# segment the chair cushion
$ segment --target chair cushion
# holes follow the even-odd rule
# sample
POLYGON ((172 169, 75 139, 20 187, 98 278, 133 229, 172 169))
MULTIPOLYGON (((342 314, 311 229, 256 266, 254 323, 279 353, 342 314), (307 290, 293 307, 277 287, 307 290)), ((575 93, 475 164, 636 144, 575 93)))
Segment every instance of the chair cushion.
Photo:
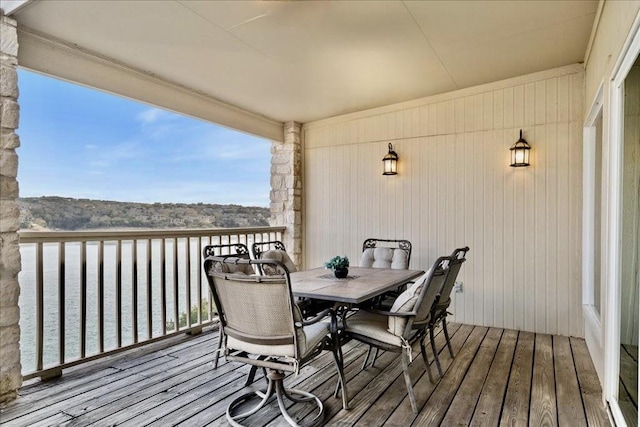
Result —
POLYGON ((409 265, 407 251, 399 248, 377 247, 379 248, 368 248, 363 251, 359 266, 363 267, 376 268, 408 269, 409 265))
POLYGON ((216 262, 211 265, 210 273, 226 273, 242 275, 254 275, 255 271, 252 264, 232 264, 233 260, 238 259, 247 259, 243 258, 230 256, 225 258, 231 263, 226 263, 216 262))
MULTIPOLYGON (((430 273, 430 270, 418 279, 406 290, 397 297, 389 311, 392 312, 409 312, 413 310, 419 295, 430 273)), ((402 336, 408 320, 406 317, 401 317, 389 316, 388 321, 388 331, 395 335, 402 336)))
POLYGON ((400 347, 402 343, 400 336, 390 333, 387 329, 388 319, 387 321, 387 316, 361 310, 346 320, 346 331, 354 334, 368 337, 389 344, 400 347))
MULTIPOLYGON (((282 262, 287 268, 291 272, 296 272, 297 270, 294 263, 286 252, 280 249, 271 249, 263 253, 260 258, 264 260, 276 260, 282 262)), ((280 275, 284 274, 281 268, 271 265, 263 265, 263 270, 266 275, 280 275)))

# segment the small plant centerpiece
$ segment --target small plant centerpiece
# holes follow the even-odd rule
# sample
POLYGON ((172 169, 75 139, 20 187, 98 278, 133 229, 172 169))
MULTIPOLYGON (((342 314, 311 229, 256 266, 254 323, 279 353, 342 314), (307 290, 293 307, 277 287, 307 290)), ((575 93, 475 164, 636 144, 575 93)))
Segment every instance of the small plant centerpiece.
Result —
POLYGON ((340 256, 336 256, 331 259, 325 263, 325 268, 333 270, 336 278, 346 278, 348 274, 349 260, 347 256, 342 257, 340 256))

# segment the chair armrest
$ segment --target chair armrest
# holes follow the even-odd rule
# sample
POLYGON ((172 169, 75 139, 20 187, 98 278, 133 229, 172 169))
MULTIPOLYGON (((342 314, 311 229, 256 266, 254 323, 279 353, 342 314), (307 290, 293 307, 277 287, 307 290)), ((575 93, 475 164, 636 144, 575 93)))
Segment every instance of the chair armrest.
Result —
POLYGON ((327 308, 318 313, 315 317, 308 319, 302 321, 302 326, 308 326, 316 323, 322 320, 328 315, 333 312, 333 308, 327 308))
POLYGON ((374 309, 363 309, 363 311, 387 316, 402 317, 407 317, 414 316, 418 313, 414 311, 408 312, 393 312, 374 309))

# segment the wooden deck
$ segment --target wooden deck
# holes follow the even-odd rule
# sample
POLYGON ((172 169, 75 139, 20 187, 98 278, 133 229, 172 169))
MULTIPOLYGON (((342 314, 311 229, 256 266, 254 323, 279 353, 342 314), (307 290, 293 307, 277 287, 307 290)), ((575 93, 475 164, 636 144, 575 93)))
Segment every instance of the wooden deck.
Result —
MULTIPOLYGON (((451 360, 446 349, 440 353, 445 375, 435 384, 429 383, 422 361, 417 352, 410 368, 420 412, 417 416, 412 413, 396 353, 381 353, 375 368, 360 369, 367 347, 353 342, 345 345, 345 367, 352 407, 349 411, 342 410, 340 401, 331 397, 336 377, 330 353, 325 353, 288 380, 289 385, 317 394, 325 403, 326 425, 355 426, 515 425, 605 426, 610 425, 602 403, 600 386, 583 340, 508 330, 454 324, 449 328, 456 357, 451 360)), ((61 378, 43 383, 37 382, 23 386, 18 399, 2 408, 0 419, 1 425, 20 426, 62 425, 67 426, 103 425, 154 426, 183 425, 187 426, 226 425, 224 414, 228 403, 242 393, 248 367, 239 364, 223 362, 215 371, 211 366, 217 333, 214 329, 195 337, 186 336, 149 346, 70 370, 61 378)), ((273 401, 271 406, 246 421, 249 425, 286 426, 273 401)), ((290 410, 296 417, 305 418, 307 407, 298 404, 290 410)), ((442 348, 444 343, 440 333, 437 348, 442 348)), ((265 382, 258 380, 255 384, 262 386, 265 382)))

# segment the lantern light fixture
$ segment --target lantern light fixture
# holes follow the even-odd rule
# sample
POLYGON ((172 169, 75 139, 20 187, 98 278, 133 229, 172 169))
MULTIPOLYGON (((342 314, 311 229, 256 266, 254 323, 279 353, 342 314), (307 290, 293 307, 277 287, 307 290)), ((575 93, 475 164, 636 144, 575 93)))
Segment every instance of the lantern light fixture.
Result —
POLYGON ((522 134, 522 128, 520 131, 520 138, 514 144, 510 149, 511 153, 511 167, 523 167, 530 166, 530 153, 531 147, 523 137, 522 134))
POLYGON ((382 160, 384 167, 383 175, 397 175, 397 168, 398 156, 396 152, 394 151, 391 142, 388 145, 388 152, 382 160))

